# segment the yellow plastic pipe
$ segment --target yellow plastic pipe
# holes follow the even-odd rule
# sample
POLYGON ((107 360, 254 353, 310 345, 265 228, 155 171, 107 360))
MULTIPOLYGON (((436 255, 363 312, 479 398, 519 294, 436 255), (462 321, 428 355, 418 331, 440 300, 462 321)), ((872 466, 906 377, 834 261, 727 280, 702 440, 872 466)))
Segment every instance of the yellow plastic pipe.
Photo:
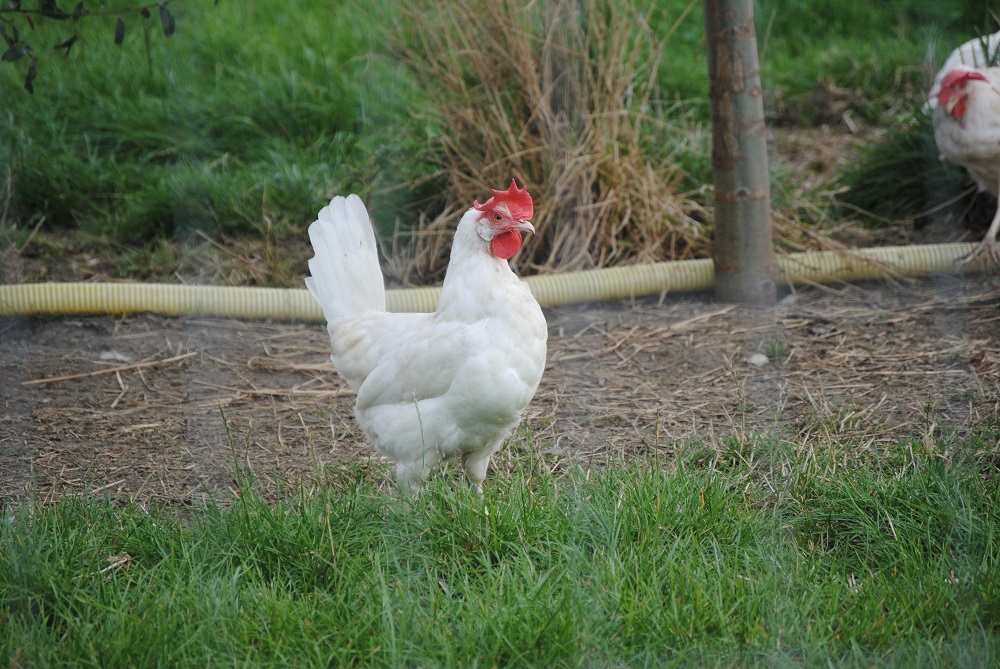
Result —
MULTIPOLYGON (((0 286, 0 315, 81 314, 119 314, 137 312, 152 312, 170 316, 200 315, 231 318, 294 321, 324 321, 322 312, 306 289, 292 289, 128 283, 37 283, 0 286)), ((778 284, 823 283, 987 270, 990 261, 982 257, 962 267, 956 262, 974 248, 974 243, 959 243, 796 253, 778 258, 778 284)), ((542 307, 574 303, 707 290, 714 284, 713 260, 703 259, 609 268, 525 278, 542 307)), ((388 308, 392 311, 433 312, 441 289, 435 287, 387 290, 388 308)))

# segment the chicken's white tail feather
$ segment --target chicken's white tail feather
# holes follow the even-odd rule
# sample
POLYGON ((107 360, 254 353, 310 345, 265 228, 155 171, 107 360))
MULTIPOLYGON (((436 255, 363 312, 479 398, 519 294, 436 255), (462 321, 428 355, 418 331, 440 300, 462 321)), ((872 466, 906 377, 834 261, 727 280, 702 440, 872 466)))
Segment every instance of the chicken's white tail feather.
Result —
POLYGON ((385 311, 385 297, 384 280, 379 266, 375 236, 365 207, 359 196, 351 194, 346 198, 338 196, 319 212, 318 219, 310 225, 308 232, 315 255, 308 263, 311 276, 305 279, 306 286, 323 310, 328 323, 334 327, 369 310, 385 311))

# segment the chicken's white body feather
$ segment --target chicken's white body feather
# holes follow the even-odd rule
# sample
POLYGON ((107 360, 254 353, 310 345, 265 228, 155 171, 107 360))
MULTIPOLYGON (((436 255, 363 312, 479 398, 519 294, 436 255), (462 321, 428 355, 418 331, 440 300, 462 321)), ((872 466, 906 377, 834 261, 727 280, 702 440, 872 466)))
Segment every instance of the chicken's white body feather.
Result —
POLYGON ((396 463, 398 480, 407 492, 414 492, 433 467, 443 460, 459 455, 470 481, 480 489, 490 458, 521 420, 521 415, 537 390, 545 364, 547 333, 546 321, 528 286, 514 275, 506 260, 491 255, 476 230, 476 210, 470 209, 460 222, 454 238, 451 258, 436 312, 427 314, 385 312, 384 283, 378 264, 371 225, 360 199, 355 196, 335 198, 308 230, 316 255, 309 263, 311 275, 305 282, 327 315, 334 367, 357 394, 355 416, 369 443, 396 463))

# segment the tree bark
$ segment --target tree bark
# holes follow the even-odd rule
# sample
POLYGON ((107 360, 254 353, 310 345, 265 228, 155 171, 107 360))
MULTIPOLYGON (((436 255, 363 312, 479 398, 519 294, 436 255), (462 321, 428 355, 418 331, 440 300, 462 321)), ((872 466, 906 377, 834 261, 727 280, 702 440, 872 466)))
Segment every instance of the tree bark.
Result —
POLYGON ((775 300, 775 265, 770 218, 769 177, 765 126, 752 4, 752 0, 704 0, 710 97, 713 132, 712 155, 715 201, 715 232, 714 237, 715 295, 718 301, 772 304, 775 300))

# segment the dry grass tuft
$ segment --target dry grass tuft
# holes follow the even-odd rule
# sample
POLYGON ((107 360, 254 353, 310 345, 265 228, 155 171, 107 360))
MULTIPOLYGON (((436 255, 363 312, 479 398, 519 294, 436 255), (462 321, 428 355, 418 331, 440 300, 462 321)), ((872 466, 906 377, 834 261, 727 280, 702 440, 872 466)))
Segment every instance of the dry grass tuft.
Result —
POLYGON ((435 147, 450 186, 447 205, 437 218, 425 222, 416 236, 416 257, 410 281, 440 277, 446 264, 448 243, 457 218, 473 200, 507 185, 511 177, 528 184, 536 203, 534 223, 538 234, 528 237, 516 261, 522 271, 545 272, 689 257, 706 252, 708 245, 702 207, 681 189, 683 174, 671 157, 686 149, 691 137, 667 121, 655 95, 656 56, 663 51, 635 3, 592 0, 525 3, 519 0, 468 0, 446 5, 420 0, 404 0, 395 33, 398 54, 437 101, 433 113, 441 132, 435 147))

